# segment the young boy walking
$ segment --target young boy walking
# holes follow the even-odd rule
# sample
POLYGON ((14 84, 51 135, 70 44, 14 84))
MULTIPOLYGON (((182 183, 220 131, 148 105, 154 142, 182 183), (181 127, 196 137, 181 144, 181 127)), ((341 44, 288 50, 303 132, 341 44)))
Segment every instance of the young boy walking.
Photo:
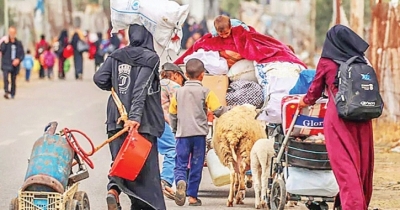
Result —
POLYGON ((184 205, 186 200, 186 196, 189 196, 189 206, 202 206, 201 199, 198 199, 198 191, 202 176, 202 171, 205 157, 206 143, 206 136, 209 131, 207 119, 207 113, 208 109, 213 111, 214 115, 218 117, 226 111, 226 108, 221 105, 215 93, 207 88, 202 86, 202 81, 204 76, 205 70, 203 62, 198 59, 190 59, 186 65, 186 75, 188 79, 184 86, 177 90, 176 94, 171 100, 169 110, 172 130, 176 135, 177 140, 176 145, 176 163, 174 174, 177 185, 177 189, 175 199, 175 203, 180 206, 184 205), (191 154, 189 177, 187 180, 187 168, 191 154))
POLYGON ((25 69, 25 78, 26 82, 29 82, 30 80, 31 71, 34 65, 33 55, 32 57, 31 52, 30 50, 27 50, 25 57, 23 61, 23 65, 25 69))

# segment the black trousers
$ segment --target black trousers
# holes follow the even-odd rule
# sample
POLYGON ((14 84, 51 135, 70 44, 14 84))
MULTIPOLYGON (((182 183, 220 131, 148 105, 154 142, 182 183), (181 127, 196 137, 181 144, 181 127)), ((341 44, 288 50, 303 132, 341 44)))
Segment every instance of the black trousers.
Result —
POLYGON ((44 78, 45 76, 45 71, 43 66, 41 65, 40 64, 39 77, 40 78, 44 78))
MULTIPOLYGON (((142 136, 149 140, 152 144, 152 148, 144 166, 137 179, 133 182, 114 177, 109 177, 109 182, 107 186, 107 190, 114 189, 119 193, 123 192, 128 195, 131 201, 131 210, 166 210, 165 203, 161 187, 161 181, 159 167, 157 145, 157 137, 146 134, 142 134, 142 136), (143 201, 147 202, 155 208, 150 206, 143 201)), ((126 133, 113 141, 109 145, 113 163, 119 151, 126 138, 128 133, 126 133)), ((109 138, 117 133, 119 130, 109 131, 108 136, 109 138)))
POLYGON ((18 73, 18 69, 17 67, 13 67, 13 70, 3 70, 3 76, 4 86, 4 90, 6 94, 12 94, 10 95, 15 96, 16 92, 16 78, 18 73), (9 75, 11 75, 11 89, 10 91, 9 84, 9 75))

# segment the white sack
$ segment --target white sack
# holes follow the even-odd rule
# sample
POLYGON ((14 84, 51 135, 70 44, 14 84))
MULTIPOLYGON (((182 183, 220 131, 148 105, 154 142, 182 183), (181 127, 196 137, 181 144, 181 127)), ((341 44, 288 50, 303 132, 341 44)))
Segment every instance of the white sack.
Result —
POLYGON ((129 25, 134 24, 144 25, 148 31, 152 34, 155 41, 160 45, 168 50, 170 49, 178 53, 181 45, 181 39, 183 34, 182 30, 182 26, 189 13, 189 5, 180 6, 177 2, 169 0, 110 0, 112 29, 111 33, 116 33, 120 30, 129 28, 129 25), (168 41, 176 35, 180 38, 176 41, 168 41))
MULTIPOLYGON (((312 170, 300 168, 293 167, 289 167, 289 175, 286 181, 286 188, 287 192, 293 194, 309 196, 313 196, 332 197, 336 196, 339 191, 339 187, 336 180, 335 176, 331 170, 312 170)), ((286 167, 284 170, 285 177, 287 177, 286 167)))
POLYGON ((226 59, 222 57, 220 57, 219 52, 213 51, 204 51, 204 49, 199 49, 199 50, 184 58, 185 65, 187 61, 193 58, 196 58, 202 61, 204 64, 205 69, 212 75, 220 75, 227 74, 227 73, 229 69, 226 59))
POLYGON ((237 62, 233 65, 231 67, 228 72, 227 76, 229 77, 229 80, 233 82, 233 81, 242 80, 258 82, 257 78, 256 77, 255 68, 253 62, 253 61, 248 60, 244 59, 237 62))
POLYGON ((260 85, 263 87, 263 93, 265 102, 263 108, 262 107, 263 112, 259 115, 258 120, 262 120, 271 123, 275 123, 279 124, 282 122, 281 113, 281 101, 284 96, 289 95, 289 91, 293 88, 297 81, 299 77, 300 71, 305 68, 299 65, 287 62, 273 62, 271 63, 261 64, 255 63, 256 76, 260 85))

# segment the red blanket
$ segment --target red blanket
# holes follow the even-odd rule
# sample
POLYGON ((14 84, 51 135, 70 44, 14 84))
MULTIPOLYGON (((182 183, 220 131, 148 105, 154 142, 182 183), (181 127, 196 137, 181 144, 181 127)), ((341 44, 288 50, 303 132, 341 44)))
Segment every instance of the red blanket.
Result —
POLYGON ((209 33, 205 35, 197 41, 196 40, 195 44, 173 63, 178 64, 182 64, 185 57, 200 49, 204 49, 206 51, 216 51, 229 50, 237 52, 245 59, 255 61, 258 63, 265 63, 277 61, 284 62, 290 62, 300 64, 306 68, 307 66, 290 50, 288 46, 273 38, 259 33, 249 26, 250 30, 249 32, 242 27, 232 27, 231 36, 225 39, 218 37, 214 37, 209 33))

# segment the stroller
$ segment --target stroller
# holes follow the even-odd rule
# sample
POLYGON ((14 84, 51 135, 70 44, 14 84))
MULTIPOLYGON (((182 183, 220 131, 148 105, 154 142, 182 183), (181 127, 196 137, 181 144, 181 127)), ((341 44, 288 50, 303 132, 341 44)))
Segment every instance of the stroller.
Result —
POLYGON ((274 146, 275 154, 271 161, 270 176, 268 183, 269 193, 267 197, 267 204, 271 210, 283 210, 288 201, 299 202, 304 202, 307 208, 313 210, 329 210, 327 202, 334 202, 335 198, 339 190, 336 180, 332 172, 324 141, 323 130, 323 120, 326 110, 327 99, 320 99, 313 107, 309 107, 299 110, 298 107, 300 96, 296 95, 284 96, 282 102, 282 124, 269 124, 267 130, 269 136, 274 138, 275 142, 274 146))

